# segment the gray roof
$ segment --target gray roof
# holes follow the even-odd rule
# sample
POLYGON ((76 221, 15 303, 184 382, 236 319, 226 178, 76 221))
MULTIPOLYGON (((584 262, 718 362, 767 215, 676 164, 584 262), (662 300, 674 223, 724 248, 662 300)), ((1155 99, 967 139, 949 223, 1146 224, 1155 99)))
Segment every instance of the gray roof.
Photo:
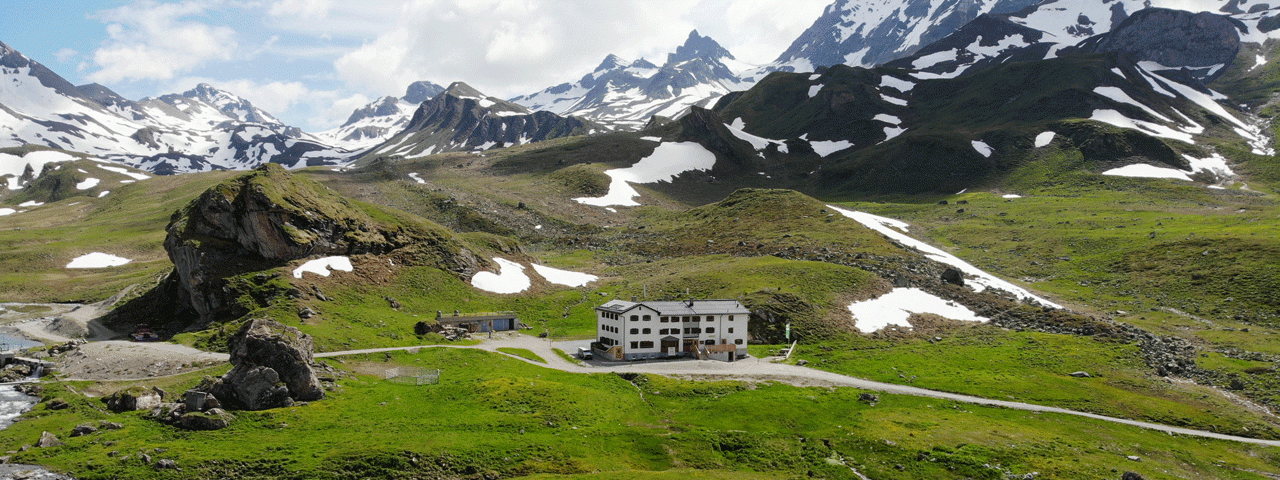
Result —
POLYGON ((749 310, 736 300, 700 300, 631 302, 614 299, 602 305, 596 309, 618 313, 623 313, 639 306, 644 306, 666 316, 695 315, 749 314, 749 310))

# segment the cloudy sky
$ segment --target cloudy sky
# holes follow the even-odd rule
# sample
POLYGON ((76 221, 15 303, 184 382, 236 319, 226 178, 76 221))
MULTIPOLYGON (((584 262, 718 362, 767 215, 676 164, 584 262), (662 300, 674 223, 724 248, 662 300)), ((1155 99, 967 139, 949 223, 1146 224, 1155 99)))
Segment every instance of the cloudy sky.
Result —
POLYGON ((114 1, 108 0, 0 0, 0 40, 51 68, 75 84, 98 82, 131 99, 186 91, 202 81, 244 97, 288 123, 314 132, 338 126, 355 109, 382 95, 403 95, 406 85, 419 79, 444 85, 459 79, 490 95, 508 98, 580 78, 611 52, 629 60, 643 57, 660 64, 695 29, 719 42, 742 61, 761 64, 773 61, 833 0, 253 0, 114 1))

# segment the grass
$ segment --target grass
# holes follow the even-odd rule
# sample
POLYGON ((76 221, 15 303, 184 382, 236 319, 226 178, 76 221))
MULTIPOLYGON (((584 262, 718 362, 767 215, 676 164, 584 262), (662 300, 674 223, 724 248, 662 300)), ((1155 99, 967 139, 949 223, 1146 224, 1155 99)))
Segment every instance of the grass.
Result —
POLYGON ((17 450, 46 430, 59 435, 67 446, 19 451, 12 461, 48 465, 86 479, 147 476, 151 478, 324 478, 486 475, 507 478, 592 478, 615 474, 620 478, 690 476, 764 478, 849 478, 849 466, 872 478, 995 478, 1037 472, 1048 478, 1114 477, 1112 470, 1128 454, 1143 458, 1123 467, 1154 479, 1188 477, 1259 479, 1248 471, 1268 471, 1280 466, 1280 457, 1272 449, 1229 442, 1174 436, 1077 417, 990 408, 929 399, 881 394, 875 406, 859 400, 861 391, 733 382, 695 382, 648 375, 568 374, 480 350, 424 349, 417 354, 399 353, 344 359, 340 369, 363 364, 441 368, 439 385, 409 387, 358 373, 344 377, 326 399, 303 406, 257 412, 238 412, 232 427, 216 432, 185 432, 144 419, 139 413, 107 414, 96 401, 73 395, 64 384, 46 384, 48 395, 69 399, 72 408, 54 411, 38 407, 0 435, 0 449, 17 450), (99 420, 117 421, 126 427, 79 437, 66 436, 69 426, 99 420), (156 470, 139 460, 139 452, 176 461, 183 471, 156 470))

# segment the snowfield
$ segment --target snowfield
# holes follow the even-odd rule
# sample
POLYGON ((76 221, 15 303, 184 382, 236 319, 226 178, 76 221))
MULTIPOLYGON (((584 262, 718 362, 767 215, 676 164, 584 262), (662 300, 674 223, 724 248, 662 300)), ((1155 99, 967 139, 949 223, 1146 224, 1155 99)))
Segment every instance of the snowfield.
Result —
POLYGON ((72 269, 90 269, 105 268, 124 265, 130 263, 130 259, 99 252, 95 252, 89 254, 83 255, 72 260, 65 268, 72 269))
POLYGON ((558 269, 537 264, 531 264, 536 273, 541 276, 549 282, 554 284, 572 287, 580 287, 600 279, 595 275, 558 269))
POLYGON ((486 291, 501 294, 512 294, 521 292, 531 287, 531 280, 524 272, 524 266, 512 261, 497 257, 493 259, 499 266, 499 274, 486 271, 477 272, 470 280, 473 287, 486 291))
POLYGON ((715 163, 715 155, 696 142, 681 142, 679 143, 661 143, 651 155, 642 159, 633 166, 623 169, 614 169, 603 172, 612 179, 609 189, 609 193, 602 197, 592 197, 574 198, 577 202, 588 205, 605 207, 612 206, 636 206, 641 205, 633 199, 640 195, 630 183, 651 183, 670 180, 682 173, 693 170, 709 170, 715 163))
POLYGON ((303 273, 312 273, 326 277, 331 274, 330 270, 349 272, 353 271, 353 267, 348 256, 332 256, 309 261, 292 271, 294 278, 303 278, 303 273))
POLYGON ((930 313, 956 320, 985 322, 989 319, 977 315, 966 307, 943 299, 916 288, 896 288, 889 293, 871 300, 852 303, 847 307, 854 319, 856 328, 864 333, 870 333, 891 325, 895 325, 911 328, 908 319, 912 314, 930 313))
POLYGON ((1059 309, 1063 307, 1035 295, 1024 289, 975 267, 959 258, 933 246, 909 236, 904 233, 909 227, 908 223, 862 212, 847 210, 829 204, 828 207, 841 214, 858 222, 875 231, 910 248, 914 248, 932 260, 954 267, 966 275, 965 284, 976 291, 992 288, 1008 292, 1024 301, 1059 309))

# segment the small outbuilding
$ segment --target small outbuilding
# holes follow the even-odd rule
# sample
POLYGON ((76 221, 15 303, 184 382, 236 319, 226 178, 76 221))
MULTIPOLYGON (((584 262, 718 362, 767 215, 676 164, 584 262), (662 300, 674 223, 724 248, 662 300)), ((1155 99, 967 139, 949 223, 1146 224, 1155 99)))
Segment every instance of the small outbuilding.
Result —
POLYGON ((507 331, 520 329, 522 325, 515 312, 492 312, 463 314, 455 310, 452 316, 447 316, 438 310, 435 324, 432 329, 438 333, 448 327, 462 328, 472 333, 482 333, 494 331, 507 331))

